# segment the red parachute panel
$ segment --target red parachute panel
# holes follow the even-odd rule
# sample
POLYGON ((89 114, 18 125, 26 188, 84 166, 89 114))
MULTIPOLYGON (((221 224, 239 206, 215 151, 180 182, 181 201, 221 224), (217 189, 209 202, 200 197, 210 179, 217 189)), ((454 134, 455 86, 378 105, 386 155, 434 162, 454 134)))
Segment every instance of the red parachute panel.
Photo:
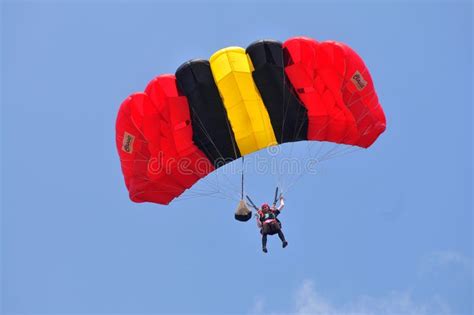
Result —
POLYGON ((158 168, 154 167, 149 167, 149 176, 152 178, 160 178, 163 173, 169 174, 185 189, 189 188, 198 180, 214 170, 214 168, 209 160, 199 148, 194 144, 189 107, 185 96, 179 95, 176 84, 176 80, 174 75, 161 75, 152 80, 145 89, 145 93, 150 96, 152 107, 147 110, 146 116, 155 118, 146 121, 144 128, 148 129, 160 129, 153 132, 160 135, 159 142, 150 141, 150 147, 152 152, 152 156, 159 161, 158 168), (159 128, 154 125, 159 123, 159 128))
POLYGON ((165 75, 154 78, 148 85, 145 93, 136 93, 127 98, 121 106, 116 123, 116 142, 127 187, 132 201, 139 202, 147 201, 162 204, 167 204, 193 185, 198 180, 214 170, 213 166, 208 159, 194 143, 189 108, 186 98, 178 94, 175 77, 171 75, 165 75))
POLYGON ((386 117, 378 99, 370 72, 359 55, 347 45, 337 42, 330 42, 340 47, 344 50, 346 63, 346 68, 344 80, 344 85, 342 90, 344 102, 351 112, 356 120, 360 135, 360 137, 356 145, 366 148, 373 144, 381 133, 385 132, 386 126, 386 117))
POLYGON ((308 133, 308 140, 326 141, 367 147, 371 145, 385 128, 385 118, 377 98, 370 75, 364 64, 355 52, 345 45, 334 42, 324 42, 320 43, 310 38, 296 37, 288 40, 283 44, 285 55, 285 72, 298 96, 307 109, 309 122, 308 133))
POLYGON ((124 175, 126 186, 129 192, 130 199, 135 202, 143 202, 148 201, 163 204, 167 204, 176 196, 184 191, 169 177, 161 181, 153 181, 148 176, 148 166, 151 156, 148 143, 142 131, 144 107, 147 107, 151 103, 148 96, 143 93, 137 93, 128 97, 122 104, 119 110, 116 122, 116 144, 121 163, 122 171, 124 175))

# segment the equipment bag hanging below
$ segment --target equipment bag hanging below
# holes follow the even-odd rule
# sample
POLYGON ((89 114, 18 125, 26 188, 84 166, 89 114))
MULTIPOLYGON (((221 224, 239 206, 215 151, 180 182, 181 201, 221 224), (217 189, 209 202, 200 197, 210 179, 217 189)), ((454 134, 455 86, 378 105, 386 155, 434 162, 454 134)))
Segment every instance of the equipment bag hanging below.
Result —
POLYGON ((244 200, 240 200, 237 208, 235 214, 235 219, 239 221, 245 222, 251 219, 252 215, 252 211, 248 208, 245 201, 244 200))

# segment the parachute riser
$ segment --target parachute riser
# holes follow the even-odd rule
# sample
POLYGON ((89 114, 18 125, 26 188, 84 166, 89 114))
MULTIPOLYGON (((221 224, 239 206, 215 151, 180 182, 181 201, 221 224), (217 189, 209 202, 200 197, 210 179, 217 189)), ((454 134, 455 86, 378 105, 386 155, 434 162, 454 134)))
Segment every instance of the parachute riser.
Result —
POLYGON ((250 206, 252 206, 256 211, 260 210, 258 208, 247 194, 246 197, 250 206))
POLYGON ((275 206, 278 200, 278 193, 279 189, 280 188, 276 187, 274 198, 273 206, 275 206))

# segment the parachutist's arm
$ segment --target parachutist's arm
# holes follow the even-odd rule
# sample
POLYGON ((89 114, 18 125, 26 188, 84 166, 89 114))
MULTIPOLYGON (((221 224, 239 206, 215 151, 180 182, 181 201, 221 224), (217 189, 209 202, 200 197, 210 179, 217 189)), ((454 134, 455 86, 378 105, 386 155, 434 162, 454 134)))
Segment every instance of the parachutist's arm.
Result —
POLYGON ((278 208, 276 209, 279 211, 281 211, 283 208, 285 204, 284 202, 284 198, 282 196, 280 199, 280 204, 278 208))
POLYGON ((261 217, 259 212, 257 211, 255 215, 257 224, 257 225, 260 229, 262 226, 261 217))

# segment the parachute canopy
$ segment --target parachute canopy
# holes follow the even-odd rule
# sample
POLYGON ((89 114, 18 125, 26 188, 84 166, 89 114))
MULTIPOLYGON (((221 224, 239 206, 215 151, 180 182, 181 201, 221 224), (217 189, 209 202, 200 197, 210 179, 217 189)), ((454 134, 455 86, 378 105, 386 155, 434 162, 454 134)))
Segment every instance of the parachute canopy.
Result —
MULTIPOLYGON (((260 40, 249 45, 246 49, 239 47, 230 47, 219 50, 210 57, 209 61, 200 59, 187 61, 177 69, 175 74, 160 75, 152 80, 144 91, 130 95, 121 105, 116 122, 116 143, 127 188, 132 201, 167 204, 199 180, 216 169, 236 159, 267 147, 289 142, 302 141, 324 141, 368 148, 387 127, 383 110, 379 103, 370 74, 362 59, 347 45, 333 41, 318 42, 310 38, 294 37, 283 43, 271 40, 260 40)), ((246 215, 248 210, 242 209, 242 214, 246 215)))

